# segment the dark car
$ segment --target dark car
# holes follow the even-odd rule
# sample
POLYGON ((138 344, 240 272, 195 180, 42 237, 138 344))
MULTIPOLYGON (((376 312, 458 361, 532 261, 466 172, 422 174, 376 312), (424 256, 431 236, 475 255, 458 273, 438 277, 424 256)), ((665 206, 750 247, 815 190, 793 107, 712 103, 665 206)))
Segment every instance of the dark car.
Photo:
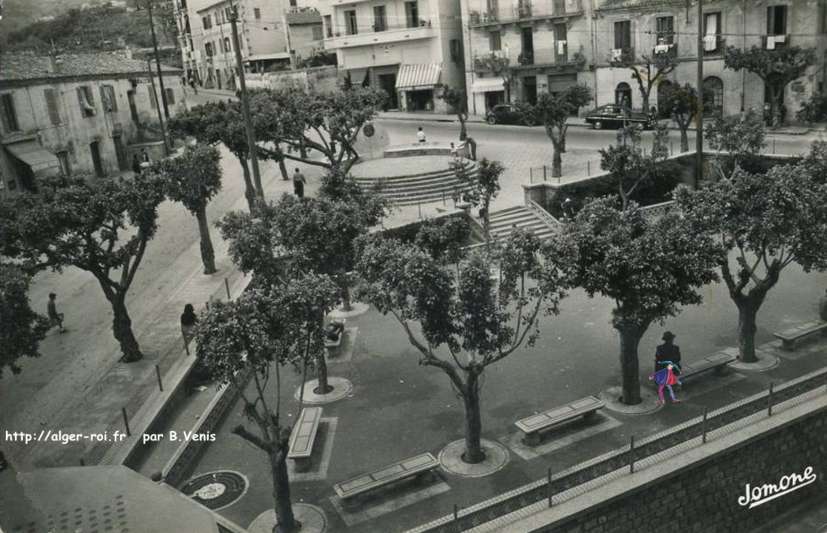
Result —
POLYGON ((491 125, 498 124, 514 124, 532 126, 536 125, 537 122, 534 116, 521 110, 518 106, 510 104, 497 104, 486 113, 486 122, 491 125))
POLYGON ((639 124, 645 129, 649 129, 653 128, 655 121, 653 117, 646 113, 631 111, 627 108, 613 104, 609 104, 598 107, 585 117, 585 121, 595 129, 612 128, 617 129, 623 127, 624 125, 639 124))

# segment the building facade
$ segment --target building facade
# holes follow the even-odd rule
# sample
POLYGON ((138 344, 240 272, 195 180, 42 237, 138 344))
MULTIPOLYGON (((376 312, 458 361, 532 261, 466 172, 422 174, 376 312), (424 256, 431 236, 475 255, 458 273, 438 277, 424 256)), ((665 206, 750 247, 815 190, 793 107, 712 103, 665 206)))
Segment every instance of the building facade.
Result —
POLYGON ((324 50, 324 39, 322 18, 318 10, 314 8, 293 8, 283 14, 283 24, 289 52, 291 57, 291 65, 294 69, 299 67, 305 61, 324 50))
POLYGON ((466 32, 466 85, 468 89, 468 109, 472 114, 483 114, 496 104, 519 101, 535 103, 539 94, 557 92, 577 83, 592 85, 594 75, 586 68, 593 55, 591 35, 591 0, 462 0, 462 15, 466 32))
POLYGON ((335 51, 340 72, 353 84, 368 85, 384 89, 389 97, 389 108, 410 111, 448 111, 446 104, 439 97, 439 84, 464 89, 464 61, 459 0, 325 0, 318 5, 323 18, 326 50, 335 51))
MULTIPOLYGON (((86 172, 101 178, 130 169, 136 143, 144 141, 157 134, 160 89, 157 78, 152 83, 146 62, 129 59, 114 53, 45 57, 28 54, 3 54, 0 59, 4 67, 0 73, 0 196, 24 191, 36 191, 39 178, 60 174, 69 176, 86 172)), ((185 105, 181 70, 167 67, 162 70, 169 110, 172 115, 185 105)))

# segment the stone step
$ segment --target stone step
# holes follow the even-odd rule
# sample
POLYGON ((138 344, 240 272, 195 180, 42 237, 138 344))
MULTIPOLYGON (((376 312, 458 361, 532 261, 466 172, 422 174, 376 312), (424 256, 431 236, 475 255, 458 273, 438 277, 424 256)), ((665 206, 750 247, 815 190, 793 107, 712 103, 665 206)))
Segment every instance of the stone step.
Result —
MULTIPOLYGON (((397 175, 386 177, 378 177, 353 175, 353 179, 360 182, 377 180, 381 179, 391 181, 406 181, 406 180, 447 174, 454 175, 454 170, 448 167, 442 169, 418 173, 397 175)), ((467 163, 462 166, 469 171, 474 171, 478 168, 476 163, 467 163)))
POLYGON ((370 189, 374 187, 379 187, 382 191, 386 191, 390 192, 399 190, 420 189, 445 183, 460 183, 453 174, 428 178, 423 178, 402 183, 389 180, 371 180, 370 182, 356 181, 357 185, 364 189, 370 189))

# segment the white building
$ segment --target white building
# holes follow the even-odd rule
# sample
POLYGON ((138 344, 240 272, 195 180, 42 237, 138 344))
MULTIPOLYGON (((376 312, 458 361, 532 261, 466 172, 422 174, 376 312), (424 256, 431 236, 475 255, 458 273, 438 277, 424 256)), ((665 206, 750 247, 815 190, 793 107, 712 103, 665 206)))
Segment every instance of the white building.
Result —
POLYGON ((324 0, 318 4, 323 18, 325 35, 325 49, 336 52, 339 69, 354 84, 371 85, 385 90, 389 96, 389 107, 410 111, 447 111, 447 105, 439 98, 438 85, 442 84, 464 89, 464 63, 459 0, 324 0))

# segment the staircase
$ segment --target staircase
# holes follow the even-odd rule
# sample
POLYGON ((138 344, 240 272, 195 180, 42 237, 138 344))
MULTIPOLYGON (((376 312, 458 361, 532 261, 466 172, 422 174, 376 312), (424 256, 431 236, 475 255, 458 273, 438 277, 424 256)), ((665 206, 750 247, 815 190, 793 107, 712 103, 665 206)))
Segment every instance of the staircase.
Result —
MULTIPOLYGON (((379 194, 395 205, 412 205, 446 200, 450 202, 455 194, 460 194, 466 187, 460 185, 452 169, 446 168, 435 171, 382 178, 368 178, 353 176, 354 182, 364 190, 370 190, 377 185, 381 187, 379 194)), ((477 163, 468 160, 464 165, 472 178, 478 171, 477 163)))
POLYGON ((546 222, 538 215, 533 211, 525 206, 518 206, 495 212, 490 214, 490 231, 492 240, 507 240, 512 233, 515 225, 519 229, 527 231, 533 234, 542 240, 549 238, 555 233, 555 229, 546 222))

